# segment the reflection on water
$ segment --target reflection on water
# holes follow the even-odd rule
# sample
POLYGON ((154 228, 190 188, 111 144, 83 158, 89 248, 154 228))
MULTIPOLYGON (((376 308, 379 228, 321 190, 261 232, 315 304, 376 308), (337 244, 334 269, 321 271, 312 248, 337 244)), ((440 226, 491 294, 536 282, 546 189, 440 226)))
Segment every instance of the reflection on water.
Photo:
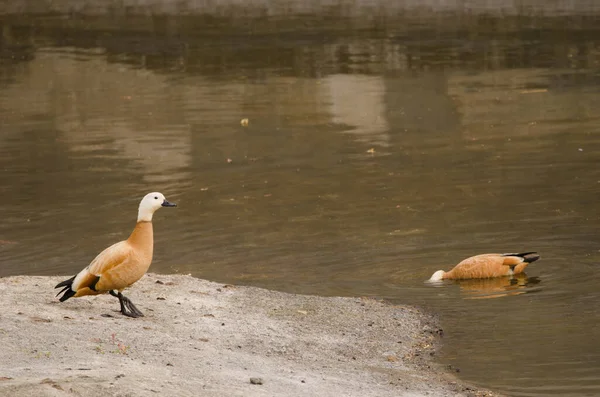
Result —
POLYGON ((347 131, 356 135, 358 140, 381 146, 387 146, 390 139, 388 134, 389 128, 385 114, 386 107, 384 102, 385 82, 381 76, 335 74, 325 78, 323 82, 328 90, 327 95, 330 99, 331 123, 348 126, 347 131))
POLYGON ((528 278, 525 274, 521 273, 511 277, 505 277, 482 279, 455 280, 455 282, 460 287, 460 291, 465 299, 484 299, 499 298, 524 294, 542 290, 538 286, 541 280, 537 277, 528 278), (534 285, 539 288, 533 288, 534 285))
POLYGON ((600 393, 600 293, 597 288, 600 157, 600 36, 592 19, 447 17, 427 26, 417 18, 358 31, 333 21, 330 29, 304 28, 293 19, 284 35, 274 22, 258 34, 246 35, 247 25, 203 24, 192 18, 161 18, 114 21, 87 19, 16 19, 4 23, 0 52, 0 188, 3 219, 0 225, 0 276, 19 274, 71 274, 89 262, 100 249, 128 235, 142 194, 158 189, 180 204, 175 214, 157 214, 154 271, 187 273, 216 281, 247 284, 306 294, 375 296, 423 306, 440 313, 447 339, 440 360, 460 368, 462 377, 512 395, 587 395, 600 393), (529 276, 448 283, 437 289, 423 283, 434 272, 480 252, 539 251, 543 258, 528 268, 529 276))

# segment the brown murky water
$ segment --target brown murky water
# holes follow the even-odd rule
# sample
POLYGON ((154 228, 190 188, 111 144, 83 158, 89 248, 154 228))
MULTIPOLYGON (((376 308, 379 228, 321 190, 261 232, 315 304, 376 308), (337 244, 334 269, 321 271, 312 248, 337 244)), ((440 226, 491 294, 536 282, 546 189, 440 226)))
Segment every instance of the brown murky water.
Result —
POLYGON ((103 29, 103 22, 28 19, 4 25, 0 53, 0 210, 0 276, 19 274, 72 274, 84 266, 104 247, 127 236, 134 223, 139 199, 148 191, 160 190, 180 207, 158 211, 155 217, 156 245, 152 272, 185 273, 216 281, 253 285, 304 294, 374 296, 425 307, 440 314, 446 335, 441 362, 460 368, 462 378, 515 396, 600 395, 600 259, 598 229, 600 222, 600 32, 595 24, 580 18, 574 21, 529 19, 515 23, 476 17, 465 27, 441 25, 397 31, 393 27, 356 31, 340 29, 247 35, 223 26, 202 29, 189 20, 130 21, 119 30, 103 29), (539 250, 543 259, 530 266, 527 278, 429 286, 423 282, 435 271, 476 253, 539 250))

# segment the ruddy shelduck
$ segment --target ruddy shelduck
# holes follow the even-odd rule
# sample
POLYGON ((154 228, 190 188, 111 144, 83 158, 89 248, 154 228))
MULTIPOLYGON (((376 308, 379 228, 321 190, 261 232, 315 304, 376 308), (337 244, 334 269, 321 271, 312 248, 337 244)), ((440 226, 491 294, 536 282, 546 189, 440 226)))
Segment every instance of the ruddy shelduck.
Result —
POLYGON ((105 249, 85 268, 75 276, 58 284, 55 288, 63 288, 57 295, 64 294, 58 299, 62 302, 72 297, 109 293, 119 299, 122 314, 131 317, 139 317, 143 315, 128 298, 122 295, 122 291, 136 282, 146 273, 151 263, 153 255, 153 235, 152 218, 155 211, 162 207, 173 207, 177 205, 167 201, 162 193, 154 192, 146 195, 141 201, 139 206, 137 223, 133 231, 127 240, 121 241, 105 249))
POLYGON ((440 270, 435 272, 428 281, 440 281, 446 279, 468 279, 489 278, 506 276, 510 276, 522 273, 529 264, 541 258, 536 252, 527 252, 525 253, 487 254, 482 254, 465 259, 458 264, 451 270, 447 272, 440 270))

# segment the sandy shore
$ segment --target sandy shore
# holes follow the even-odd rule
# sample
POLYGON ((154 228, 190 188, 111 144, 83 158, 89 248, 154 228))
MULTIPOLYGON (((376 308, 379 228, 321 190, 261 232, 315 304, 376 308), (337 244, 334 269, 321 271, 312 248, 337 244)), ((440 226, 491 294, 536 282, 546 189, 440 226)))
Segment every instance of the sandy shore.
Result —
POLYGON ((497 395, 462 383, 451 374, 432 362, 442 334, 433 317, 415 308, 391 305, 371 299, 353 298, 329 298, 288 294, 256 288, 218 284, 186 276, 148 274, 126 293, 146 316, 138 319, 125 318, 118 311, 118 300, 108 295, 75 299, 60 304, 54 296, 53 285, 67 277, 12 277, 0 279, 1 306, 0 319, 0 396, 280 396, 486 396, 497 395))

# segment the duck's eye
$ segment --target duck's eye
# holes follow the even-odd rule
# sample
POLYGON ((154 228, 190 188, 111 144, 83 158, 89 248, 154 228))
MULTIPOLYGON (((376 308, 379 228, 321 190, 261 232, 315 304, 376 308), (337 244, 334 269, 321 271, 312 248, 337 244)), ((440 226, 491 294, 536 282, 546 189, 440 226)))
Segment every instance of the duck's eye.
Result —
POLYGON ((158 198, 158 196, 156 196, 153 198, 157 200, 158 198))

